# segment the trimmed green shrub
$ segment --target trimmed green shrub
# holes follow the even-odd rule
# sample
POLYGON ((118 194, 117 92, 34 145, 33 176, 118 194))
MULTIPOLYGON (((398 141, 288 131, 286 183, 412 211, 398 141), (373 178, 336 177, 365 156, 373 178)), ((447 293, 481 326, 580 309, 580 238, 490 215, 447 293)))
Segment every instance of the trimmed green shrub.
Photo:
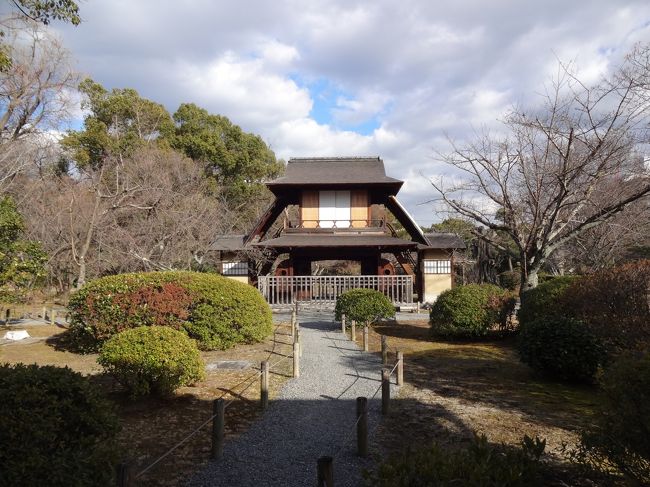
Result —
POLYGON ((140 327, 122 332, 105 342, 101 350, 98 361, 108 373, 112 375, 134 396, 153 394, 160 395, 172 394, 179 387, 192 384, 205 377, 205 366, 195 342, 182 332, 160 326, 140 327))
POLYGON ((489 445, 486 436, 475 437, 466 449, 452 449, 434 444, 430 447, 406 452, 380 464, 376 473, 367 474, 366 485, 382 487, 411 486, 453 486, 482 487, 489 486, 512 487, 524 487, 542 485, 541 471, 543 466, 540 460, 545 448, 545 440, 533 439, 525 436, 519 448, 489 445))
POLYGON ((599 367, 605 362, 606 356, 604 349, 599 339, 590 332, 583 322, 571 318, 553 317, 525 323, 521 326, 518 343, 520 359, 534 369, 550 376, 569 381, 586 382, 591 381, 599 367))
POLYGON ((504 288, 513 291, 518 291, 520 287, 521 283, 521 273, 517 269, 512 271, 507 271, 503 272, 498 275, 499 281, 499 285, 504 288))
POLYGON ((378 291, 370 289, 353 289, 343 293, 337 297, 335 312, 336 319, 340 321, 345 313, 347 320, 354 320, 360 323, 370 324, 378 319, 389 318, 395 316, 395 308, 389 299, 382 293, 378 291))
POLYGON ((574 458, 597 470, 604 465, 612 465, 638 485, 650 485, 650 352, 639 357, 631 356, 620 357, 605 370, 602 380, 603 401, 598 404, 594 424, 582 435, 581 444, 574 458))
POLYGON ((512 295, 505 290, 497 286, 489 284, 470 284, 449 289, 440 294, 431 309, 430 314, 431 330, 434 335, 449 337, 462 337, 471 338, 485 336, 496 324, 504 327, 508 312, 513 304, 512 295))
POLYGON ((0 367, 0 485, 41 486, 66 486, 111 485, 116 457, 115 437, 118 431, 118 424, 112 406, 86 378, 68 368, 19 364, 14 366, 5 364, 0 367))
POLYGON ((200 348, 209 350, 229 348, 238 343, 254 343, 262 340, 272 332, 272 314, 270 308, 261 295, 254 287, 216 274, 179 271, 123 274, 104 277, 90 282, 72 296, 69 303, 71 337, 74 344, 82 349, 97 350, 105 340, 122 331, 141 326, 164 326, 184 330, 199 342, 200 348))
POLYGON ((573 316, 570 307, 565 301, 561 299, 565 290, 574 283, 579 283, 579 278, 572 276, 558 276, 541 283, 535 288, 524 292, 521 297, 521 306, 518 314, 518 318, 521 325, 538 320, 566 316, 573 316))

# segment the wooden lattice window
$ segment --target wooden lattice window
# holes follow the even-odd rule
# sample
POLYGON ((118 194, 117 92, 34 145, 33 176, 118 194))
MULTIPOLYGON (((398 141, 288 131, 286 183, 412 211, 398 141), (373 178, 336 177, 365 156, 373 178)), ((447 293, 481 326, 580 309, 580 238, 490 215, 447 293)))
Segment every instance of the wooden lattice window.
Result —
POLYGON ((424 274, 451 274, 451 260, 425 259, 424 262, 424 274))

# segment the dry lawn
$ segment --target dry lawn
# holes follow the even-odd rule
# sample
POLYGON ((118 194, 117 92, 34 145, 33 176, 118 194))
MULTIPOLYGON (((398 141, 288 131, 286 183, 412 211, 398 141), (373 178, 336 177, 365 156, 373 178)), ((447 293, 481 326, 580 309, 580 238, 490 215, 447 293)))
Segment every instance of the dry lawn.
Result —
MULTIPOLYGON (((596 387, 561 384, 545 380, 537 376, 525 365, 519 362, 513 343, 506 341, 482 342, 449 342, 433 341, 429 336, 429 324, 424 320, 420 322, 409 321, 379 325, 370 332, 370 351, 380 352, 381 335, 387 335, 389 350, 389 363, 395 363, 395 350, 403 350, 405 358, 405 384, 391 404, 391 413, 379 430, 380 445, 386 454, 435 442, 450 444, 465 441, 476 432, 485 434, 490 442, 518 445, 524 435, 538 436, 547 440, 547 452, 556 462, 562 462, 563 457, 559 451, 563 444, 574 444, 577 438, 575 431, 589 421, 598 397, 596 387)), ((362 334, 357 331, 357 342, 361 344, 362 334)))
MULTIPOLYGON (((291 338, 289 325, 276 326, 274 335, 261 344, 239 346, 227 351, 203 352, 206 363, 228 360, 250 361, 254 367, 238 370, 219 369, 208 371, 206 380, 194 386, 181 388, 173 397, 162 399, 151 398, 131 400, 111 378, 103 375, 94 354, 82 355, 59 349, 56 344, 65 327, 40 324, 22 326, 0 327, 0 339, 8 329, 27 329, 32 338, 0 346, 0 363, 37 363, 43 365, 67 366, 92 378, 117 405, 122 427, 118 440, 122 458, 128 459, 135 476, 211 417, 214 399, 222 397, 231 402, 226 409, 226 438, 242 433, 259 415, 260 380, 258 375, 261 360, 268 360, 272 366, 270 373, 270 397, 274 397, 281 385, 291 374, 291 338)), ((179 484, 209 460, 211 424, 207 424, 194 436, 135 481, 134 485, 170 486, 179 484)))

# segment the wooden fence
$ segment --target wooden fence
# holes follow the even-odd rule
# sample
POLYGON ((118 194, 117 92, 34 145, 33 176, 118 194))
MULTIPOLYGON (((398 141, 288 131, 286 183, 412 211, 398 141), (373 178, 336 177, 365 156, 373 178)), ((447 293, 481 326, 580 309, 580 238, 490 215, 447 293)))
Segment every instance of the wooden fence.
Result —
POLYGON ((340 294, 351 289, 360 288, 374 289, 383 293, 396 305, 413 304, 413 276, 394 275, 362 275, 358 276, 258 276, 258 288, 264 297, 271 306, 289 306, 297 302, 304 302, 325 305, 332 305, 340 294))

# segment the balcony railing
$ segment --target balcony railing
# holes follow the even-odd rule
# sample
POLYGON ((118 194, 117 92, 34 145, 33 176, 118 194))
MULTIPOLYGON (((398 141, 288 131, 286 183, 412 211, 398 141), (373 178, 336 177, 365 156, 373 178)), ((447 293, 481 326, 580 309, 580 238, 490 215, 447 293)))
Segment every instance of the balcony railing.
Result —
POLYGON ((320 304, 333 304, 341 293, 356 288, 364 288, 377 290, 385 294, 392 303, 398 305, 413 304, 413 277, 406 275, 362 275, 358 276, 258 276, 258 288, 268 303, 272 306, 287 306, 299 301, 320 304))
POLYGON ((357 219, 341 220, 343 219, 331 220, 320 219, 318 220, 303 220, 285 221, 284 229, 288 231, 296 229, 319 230, 342 230, 340 229, 359 231, 357 230, 371 229, 384 231, 387 228, 385 219, 357 219))

